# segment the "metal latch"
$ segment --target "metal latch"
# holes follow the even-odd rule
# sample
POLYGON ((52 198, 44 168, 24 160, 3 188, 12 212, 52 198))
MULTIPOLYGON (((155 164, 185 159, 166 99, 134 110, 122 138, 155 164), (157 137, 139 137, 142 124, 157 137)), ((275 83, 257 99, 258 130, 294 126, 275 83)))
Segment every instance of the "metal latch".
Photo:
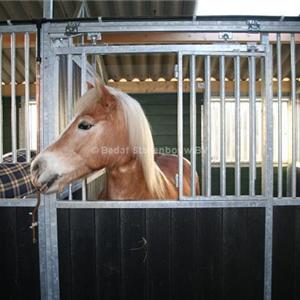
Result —
POLYGON ((68 36, 73 36, 78 34, 78 30, 80 23, 78 22, 69 22, 66 26, 65 31, 65 35, 68 36))
POLYGON ((259 32, 260 30, 260 23, 256 20, 247 20, 248 30, 250 32, 259 32))

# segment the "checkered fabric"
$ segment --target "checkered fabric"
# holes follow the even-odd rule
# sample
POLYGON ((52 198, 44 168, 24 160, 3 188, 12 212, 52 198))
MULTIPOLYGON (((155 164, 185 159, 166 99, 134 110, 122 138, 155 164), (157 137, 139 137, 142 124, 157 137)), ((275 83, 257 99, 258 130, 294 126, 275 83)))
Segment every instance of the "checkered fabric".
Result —
MULTIPOLYGON (((0 198, 12 198, 23 197, 30 194, 34 193, 35 189, 31 183, 30 178, 30 163, 26 163, 26 151, 22 149, 17 151, 17 163, 12 163, 12 154, 5 155, 3 159, 3 163, 0 163, 0 198)), ((31 158, 35 157, 35 152, 31 150, 31 158)))

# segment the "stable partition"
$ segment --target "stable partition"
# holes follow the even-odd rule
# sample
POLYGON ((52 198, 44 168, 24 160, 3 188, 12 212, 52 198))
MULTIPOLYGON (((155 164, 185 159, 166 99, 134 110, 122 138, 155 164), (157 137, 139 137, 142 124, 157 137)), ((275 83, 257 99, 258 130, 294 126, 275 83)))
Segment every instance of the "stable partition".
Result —
MULTIPOLYGON (((225 265, 231 249, 235 249, 237 257, 240 251, 230 242, 229 233, 234 231, 239 241, 249 242, 250 249, 243 248, 244 261, 250 256, 257 266, 250 277, 263 279, 263 284, 258 284, 255 296, 268 300, 272 299, 273 252, 278 266, 279 248, 283 241, 282 231, 276 233, 273 242, 273 221, 277 224, 279 216, 291 215, 296 220, 297 213, 281 211, 281 206, 300 206, 298 169, 299 159, 299 103, 297 92, 299 63, 297 56, 299 22, 293 21, 270 22, 266 20, 253 29, 250 22, 239 21, 219 22, 198 20, 190 21, 133 21, 115 22, 109 20, 95 23, 87 22, 78 24, 75 31, 70 31, 71 23, 44 22, 40 38, 42 63, 41 76, 40 138, 42 150, 53 142, 74 114, 74 101, 87 90, 87 82, 92 81, 95 73, 106 74, 99 61, 109 55, 120 57, 126 55, 170 55, 175 58, 174 79, 177 83, 177 127, 178 173, 176 177, 179 201, 87 201, 86 182, 82 184, 82 193, 79 200, 73 200, 73 189, 70 185, 68 200, 62 200, 55 194, 41 196, 41 207, 39 211, 39 253, 41 299, 52 299, 67 298, 75 293, 67 288, 69 278, 76 291, 76 280, 83 280, 75 264, 85 255, 89 256, 97 252, 81 249, 83 239, 85 243, 93 242, 104 251, 102 243, 110 242, 110 227, 119 236, 120 257, 115 254, 121 265, 121 273, 130 275, 131 265, 137 266, 135 258, 128 254, 128 248, 140 248, 134 243, 139 236, 145 250, 149 238, 151 253, 149 260, 157 258, 154 245, 160 238, 164 243, 169 231, 161 233, 153 224, 157 222, 172 231, 172 239, 168 240, 166 256, 173 268, 180 270, 183 266, 176 264, 186 257, 180 250, 179 244, 192 243, 194 251, 202 249, 197 242, 209 240, 211 249, 216 245, 221 252, 216 252, 213 258, 206 253, 201 257, 195 256, 198 262, 202 259, 216 259, 222 251, 222 279, 226 281, 228 269, 225 265), (260 36, 256 42, 222 40, 218 43, 178 44, 105 45, 96 39, 99 33, 149 31, 158 32, 222 32, 225 31, 260 36), (190 149, 192 194, 183 195, 183 162, 186 143, 190 149), (197 172, 200 177, 201 194, 197 196, 194 186, 197 172), (205 231, 200 231, 204 228, 221 239, 216 243, 205 231), (243 231, 235 231, 235 224, 242 224, 243 231), (289 50, 283 56, 282 51, 288 44, 289 50), (86 38, 94 34, 93 44, 86 38), (61 110, 65 112, 66 118, 62 118, 61 110), (232 93, 226 92, 230 84, 232 93), (78 247, 79 251, 74 252, 72 247, 78 247), (257 253, 252 257, 252 247, 257 253), (188 142, 185 138, 186 133, 188 127, 188 142), (289 155, 284 155, 287 146, 289 155), (199 94, 204 96, 198 102, 199 94), (284 35, 284 45, 280 39, 284 35), (231 190, 227 187, 231 180, 231 190), (273 217, 274 206, 277 213, 273 217), (187 233, 193 232, 191 239, 187 233), (244 240, 245 232, 249 239, 244 240), (245 183, 247 191, 242 190, 245 183), (117 223, 111 224, 112 218, 117 223)), ((152 268, 147 260, 139 254, 138 269, 145 278, 146 290, 140 288, 144 282, 140 281, 137 295, 148 293, 152 288, 148 280, 159 269, 152 268)), ((0 201, 0 206, 34 206, 34 200, 19 200, 14 202, 6 199, 0 201)), ((107 282, 100 271, 101 264, 109 253, 102 252, 103 256, 97 258, 96 278, 106 281, 106 287, 112 289, 111 281, 107 282)), ((168 283, 181 289, 179 273, 171 272, 168 283)), ((227 286, 220 285, 220 295, 244 295, 226 290, 227 286)), ((122 281, 121 294, 129 297, 128 287, 133 286, 131 281, 128 286, 122 281)), ((12 125, 12 135, 15 141, 16 126, 12 125)), ((100 288, 92 295, 99 295, 104 291, 100 288)), ((239 263, 231 257, 237 270, 239 263)), ((250 294, 254 286, 246 286, 250 294)), ((198 268, 193 274, 202 275, 198 268)), ((17 145, 12 142, 13 154, 17 145)), ((10 44, 14 47, 14 33, 10 44)), ((291 224, 287 222, 284 228, 290 228, 291 224)), ((16 96, 12 85, 12 98, 16 96)), ((14 49, 10 54, 14 61, 14 49)), ((245 264, 247 270, 253 266, 245 264)), ((175 288, 171 295, 177 295, 175 288)), ((12 81, 14 66, 12 61, 12 81)), ((25 34, 25 45, 28 40, 25 34)))

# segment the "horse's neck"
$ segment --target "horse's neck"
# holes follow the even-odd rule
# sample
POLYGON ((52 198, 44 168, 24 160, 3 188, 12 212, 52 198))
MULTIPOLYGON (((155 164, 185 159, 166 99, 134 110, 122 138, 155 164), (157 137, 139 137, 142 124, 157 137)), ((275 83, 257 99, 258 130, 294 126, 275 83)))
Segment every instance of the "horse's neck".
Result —
POLYGON ((133 159, 121 165, 112 167, 107 169, 107 198, 110 199, 120 200, 131 199, 143 199, 149 197, 149 195, 144 177, 142 168, 140 163, 137 159, 133 159))

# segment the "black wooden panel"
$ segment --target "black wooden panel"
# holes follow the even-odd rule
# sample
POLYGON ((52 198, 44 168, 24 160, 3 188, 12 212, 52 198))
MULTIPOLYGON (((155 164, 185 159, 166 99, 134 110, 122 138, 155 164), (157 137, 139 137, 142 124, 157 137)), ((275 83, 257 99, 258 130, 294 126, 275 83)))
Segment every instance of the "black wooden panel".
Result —
POLYGON ((58 225, 58 240, 59 262, 60 284, 60 296, 62 300, 67 299, 72 299, 72 270, 71 247, 70 224, 70 210, 66 209, 59 209, 57 213, 58 225))
POLYGON ((96 277, 96 267, 95 260, 96 262, 95 247, 95 227, 94 210, 90 209, 72 209, 70 212, 71 236, 71 252, 72 274, 72 299, 96 299, 97 294, 96 277))
POLYGON ((145 210, 135 209, 121 209, 121 263, 122 267, 121 296, 122 300, 129 299, 127 300, 138 299, 145 299, 146 288, 145 290, 146 282, 146 263, 145 256, 147 252, 147 248, 143 247, 143 238, 146 239, 145 224, 145 210))
POLYGON ((38 244, 32 244, 32 233, 29 227, 31 222, 31 217, 29 216, 30 208, 23 208, 0 208, 0 299, 40 299, 39 287, 39 273, 38 250, 38 244))
POLYGON ((207 300, 222 299, 222 235, 223 237, 222 228, 222 209, 197 209, 197 231, 196 254, 196 263, 198 264, 196 276, 198 283, 199 294, 197 299, 202 300, 207 300))
POLYGON ((196 216, 196 209, 173 209, 171 218, 172 226, 172 242, 171 246, 172 256, 172 272, 171 276, 172 284, 172 299, 194 299, 199 287, 195 273, 196 269, 195 262, 195 250, 196 216))
POLYGON ((0 235, 1 239, 0 246, 0 299, 17 299, 18 289, 18 285, 17 276, 18 272, 17 257, 17 247, 16 224, 16 208, 0 208, 0 235))
POLYGON ((96 210, 95 214, 96 242, 96 255, 97 277, 97 299, 106 300, 116 300, 120 299, 121 291, 121 264, 120 228, 120 210, 116 209, 100 210, 96 210))
POLYGON ((171 286, 170 282, 171 268, 170 253, 171 247, 170 224, 170 209, 148 209, 146 212, 146 236, 148 244, 148 252, 146 257, 147 269, 147 299, 155 300, 158 299, 166 299, 164 300, 172 299, 171 294, 171 286))
POLYGON ((299 267, 300 254, 299 250, 300 234, 299 221, 300 211, 300 207, 278 207, 274 209, 274 229, 273 252, 273 300, 285 299, 298 300, 300 297, 299 289, 300 273, 300 265, 299 267))
MULTIPOLYGON (((257 276, 262 280, 263 270, 263 258, 264 252, 261 243, 263 246, 263 238, 261 233, 265 229, 262 222, 263 218, 263 214, 260 218, 253 218, 262 226, 250 227, 254 232, 249 233, 248 214, 249 209, 228 209, 223 210, 223 288, 223 295, 222 299, 258 299, 263 299, 263 280, 260 281, 256 280, 257 276), (252 251, 257 255, 252 257, 252 251)), ((258 214, 257 210, 255 213, 258 214)))
POLYGON ((17 246, 17 254, 18 276, 18 299, 40 299, 39 265, 38 254, 38 243, 33 244, 32 237, 32 231, 29 227, 31 224, 31 217, 29 214, 32 210, 32 208, 17 208, 16 212, 16 216, 17 246))

